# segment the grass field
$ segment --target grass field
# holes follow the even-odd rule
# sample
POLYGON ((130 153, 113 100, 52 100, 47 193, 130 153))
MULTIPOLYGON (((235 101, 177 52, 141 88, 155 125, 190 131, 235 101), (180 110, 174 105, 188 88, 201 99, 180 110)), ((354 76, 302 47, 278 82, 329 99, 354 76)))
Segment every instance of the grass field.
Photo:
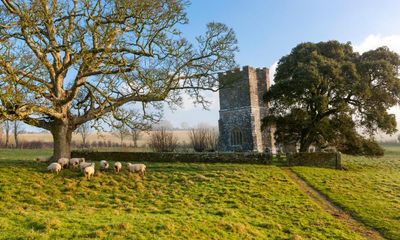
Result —
POLYGON ((67 170, 57 176, 45 171, 47 165, 36 165, 31 159, 37 155, 49 154, 45 151, 13 150, 0 150, 0 239, 81 239, 88 238, 111 239, 363 239, 335 218, 327 214, 305 195, 298 188, 280 168, 272 166, 227 164, 164 164, 148 163, 148 171, 143 181, 137 175, 124 172, 118 175, 111 173, 99 173, 90 181, 85 181, 80 173, 67 170))
POLYGON ((303 167, 294 167, 293 170, 315 188, 327 196, 332 201, 346 210, 352 213, 352 215, 366 224, 380 231, 386 237, 390 239, 400 239, 400 147, 392 146, 386 146, 385 156, 381 158, 372 158, 344 156, 343 162, 348 171, 341 171, 326 169, 303 167))

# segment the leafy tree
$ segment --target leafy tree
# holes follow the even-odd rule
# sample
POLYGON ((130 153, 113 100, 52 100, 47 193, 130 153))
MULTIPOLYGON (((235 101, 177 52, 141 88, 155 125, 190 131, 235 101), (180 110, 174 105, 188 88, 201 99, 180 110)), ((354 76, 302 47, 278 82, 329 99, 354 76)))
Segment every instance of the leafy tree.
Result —
POLYGON ((361 54, 354 52, 350 43, 343 44, 336 41, 316 43, 302 43, 295 47, 290 54, 280 59, 275 77, 275 83, 266 95, 265 99, 270 105, 270 115, 264 119, 264 125, 276 125, 276 137, 278 142, 300 143, 300 151, 307 151, 311 143, 323 146, 328 144, 347 143, 354 137, 363 138, 357 133, 356 128, 362 129, 371 136, 379 129, 388 134, 393 134, 396 130, 395 116, 386 110, 399 103, 400 85, 399 72, 400 60, 399 55, 384 47, 361 54))
POLYGON ((48 130, 52 133, 54 141, 54 158, 69 157, 72 132, 85 122, 98 120, 107 115, 118 118, 121 107, 125 109, 142 106, 144 116, 150 115, 149 106, 156 102, 165 101, 178 105, 183 100, 178 94, 183 91, 199 101, 204 101, 201 90, 216 90, 220 87, 216 76, 218 72, 235 68, 234 55, 237 50, 237 41, 233 30, 220 23, 209 23, 205 34, 196 38, 196 44, 191 44, 181 34, 179 27, 188 22, 185 11, 188 2, 184 0, 161 0, 157 1, 131 0, 94 0, 72 1, 1 0, 0 13, 0 119, 20 120, 28 124, 48 130))

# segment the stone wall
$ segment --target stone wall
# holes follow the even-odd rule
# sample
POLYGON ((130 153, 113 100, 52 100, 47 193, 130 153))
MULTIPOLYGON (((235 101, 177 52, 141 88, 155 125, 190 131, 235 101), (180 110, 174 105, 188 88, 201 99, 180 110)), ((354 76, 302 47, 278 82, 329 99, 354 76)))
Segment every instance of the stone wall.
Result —
POLYGON ((92 161, 108 160, 112 161, 133 162, 175 162, 198 163, 234 163, 257 164, 271 164, 272 160, 272 156, 264 153, 168 153, 146 152, 108 152, 86 151, 73 151, 71 154, 72 157, 83 157, 87 160, 92 161))
POLYGON ((331 168, 342 169, 341 160, 341 154, 340 152, 330 153, 319 152, 316 152, 312 153, 295 153, 287 154, 287 164, 290 166, 309 166, 322 167, 331 168))

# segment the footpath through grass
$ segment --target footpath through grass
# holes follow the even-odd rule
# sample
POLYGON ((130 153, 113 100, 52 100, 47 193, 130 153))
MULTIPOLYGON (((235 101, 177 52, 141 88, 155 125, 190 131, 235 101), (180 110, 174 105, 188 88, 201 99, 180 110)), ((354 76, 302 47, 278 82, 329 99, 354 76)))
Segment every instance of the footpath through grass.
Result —
POLYGON ((322 210, 295 186, 280 168, 272 166, 229 164, 175 164, 148 163, 148 171, 144 181, 134 174, 127 174, 126 169, 120 174, 97 172, 95 177, 90 181, 86 181, 78 171, 65 170, 59 176, 46 172, 46 164, 36 165, 31 159, 37 155, 45 154, 45 151, 16 150, 0 150, 0 239, 77 239, 88 238, 111 239, 293 239, 363 239, 322 210))
POLYGON ((343 163, 347 170, 343 171, 317 168, 303 167, 292 167, 293 170, 310 184, 324 194, 335 203, 351 213, 356 218, 381 232, 386 238, 393 239, 400 239, 400 147, 393 147, 386 147, 385 157, 379 158, 374 158, 343 156, 343 163))

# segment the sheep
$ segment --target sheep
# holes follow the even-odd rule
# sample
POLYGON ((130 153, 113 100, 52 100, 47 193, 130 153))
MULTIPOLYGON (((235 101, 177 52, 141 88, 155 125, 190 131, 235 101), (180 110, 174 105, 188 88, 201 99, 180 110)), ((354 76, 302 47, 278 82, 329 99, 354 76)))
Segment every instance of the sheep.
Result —
POLYGON ((91 166, 91 163, 87 162, 84 162, 80 163, 80 168, 83 173, 84 171, 84 169, 89 166, 91 166))
POLYGON ((71 168, 76 168, 78 167, 80 162, 80 158, 71 158, 69 161, 69 165, 73 167, 71 168))
POLYGON ((114 165, 114 169, 116 173, 119 173, 122 168, 122 164, 119 162, 115 162, 114 165))
POLYGON ((101 160, 100 163, 101 170, 108 170, 109 167, 109 163, 105 160, 101 160))
POLYGON ((35 158, 35 160, 37 163, 42 162, 50 162, 52 158, 52 156, 48 157, 42 156, 35 158))
POLYGON ((79 164, 83 162, 85 162, 85 158, 71 158, 71 160, 74 159, 76 160, 73 160, 78 162, 78 164, 79 164))
POLYGON ((54 163, 56 162, 52 163, 47 167, 47 170, 54 172, 54 170, 57 174, 61 171, 62 167, 59 163, 54 163))
POLYGON ((91 163, 89 167, 88 165, 84 170, 84 174, 88 181, 89 179, 90 181, 90 177, 94 175, 95 171, 95 163, 91 163))
POLYGON ((146 166, 143 164, 134 164, 128 163, 127 166, 128 166, 128 170, 131 172, 139 172, 139 174, 143 179, 144 177, 146 166))
POLYGON ((69 165, 69 159, 67 158, 60 158, 57 162, 61 165, 63 169, 67 168, 69 165))

